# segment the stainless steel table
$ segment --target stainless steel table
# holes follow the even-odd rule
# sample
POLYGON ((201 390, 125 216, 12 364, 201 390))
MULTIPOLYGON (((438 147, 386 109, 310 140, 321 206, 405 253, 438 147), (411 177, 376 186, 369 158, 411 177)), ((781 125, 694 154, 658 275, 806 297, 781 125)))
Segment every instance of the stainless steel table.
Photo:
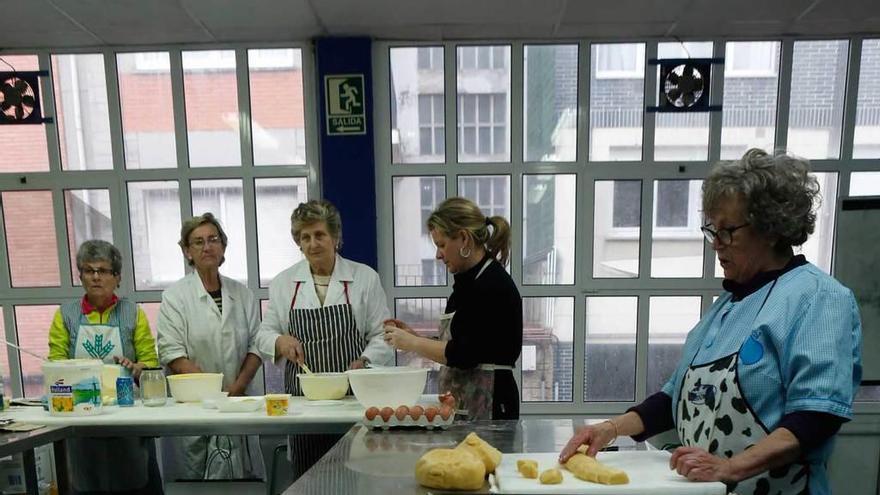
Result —
MULTIPOLYGON (((517 421, 485 421, 453 424, 448 430, 372 430, 357 424, 314 466, 283 493, 291 495, 357 494, 361 495, 418 494, 439 493, 419 486, 414 477, 416 462, 423 453, 434 448, 455 447, 469 432, 474 432, 503 452, 559 452, 578 427, 598 420, 548 419, 525 419, 517 421)), ((637 444, 628 438, 620 438, 618 447, 622 449, 645 449, 644 444, 637 444)), ((489 493, 488 484, 475 493, 489 493)))

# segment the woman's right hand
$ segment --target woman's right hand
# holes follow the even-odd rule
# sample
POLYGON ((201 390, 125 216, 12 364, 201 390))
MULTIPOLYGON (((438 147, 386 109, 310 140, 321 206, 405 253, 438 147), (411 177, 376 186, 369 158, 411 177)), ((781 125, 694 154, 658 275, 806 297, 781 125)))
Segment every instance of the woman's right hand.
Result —
POLYGON ((285 357, 288 361, 300 364, 304 363, 304 353, 302 343, 295 337, 288 335, 280 335, 275 342, 275 358, 285 357))
POLYGON ((383 322, 385 331, 386 333, 393 332, 394 329, 400 329, 414 336, 418 336, 418 334, 407 324, 401 320, 395 319, 388 319, 383 322))
POLYGON ((559 456, 559 462, 564 463, 577 452, 580 445, 587 445, 586 456, 595 457, 599 450, 609 444, 616 438, 617 429, 610 421, 605 421, 600 423, 584 427, 578 430, 563 449, 559 456))

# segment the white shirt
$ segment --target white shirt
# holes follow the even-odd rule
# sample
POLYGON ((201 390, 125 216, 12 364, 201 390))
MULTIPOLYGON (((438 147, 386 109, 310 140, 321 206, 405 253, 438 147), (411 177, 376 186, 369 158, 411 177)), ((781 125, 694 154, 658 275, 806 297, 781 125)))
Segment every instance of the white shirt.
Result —
POLYGON ((291 303, 297 282, 301 282, 294 309, 313 309, 346 303, 343 281, 348 283, 348 293, 358 331, 368 344, 362 354, 376 365, 394 365, 394 354, 392 348, 386 344, 383 337, 385 320, 390 318, 386 296, 377 273, 369 266, 348 260, 337 255, 334 268, 323 305, 319 301, 308 261, 304 260, 283 271, 271 282, 269 290, 269 304, 260 327, 257 345, 265 361, 274 359, 275 341, 279 335, 288 335, 291 303))
MULTIPOLYGON (((247 287, 236 281, 221 275, 222 303, 222 315, 213 299, 206 290, 197 273, 193 272, 177 282, 163 292, 157 324, 157 339, 159 359, 163 365, 182 357, 192 360, 205 372, 222 373, 224 389, 234 382, 248 352, 259 356, 256 338, 260 323, 258 301, 247 287)), ((260 394, 262 390, 261 380, 253 380, 246 390, 248 395, 260 394)))

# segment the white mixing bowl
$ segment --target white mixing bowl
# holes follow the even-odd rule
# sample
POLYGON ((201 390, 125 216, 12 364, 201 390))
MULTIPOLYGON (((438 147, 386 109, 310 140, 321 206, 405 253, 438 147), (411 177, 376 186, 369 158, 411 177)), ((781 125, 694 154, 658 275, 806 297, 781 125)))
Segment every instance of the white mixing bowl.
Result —
POLYGON ((415 405, 423 392, 426 384, 428 368, 395 367, 377 368, 350 370, 346 372, 353 392, 359 402, 366 408, 375 406, 381 408, 387 406, 395 408, 401 405, 415 405))
POLYGON ((223 377, 223 373, 190 373, 186 374, 172 375, 167 377, 171 395, 178 402, 200 402, 206 398, 215 398, 221 390, 223 377))
POLYGON ((308 400, 334 400, 343 398, 347 393, 349 386, 349 381, 348 376, 344 373, 297 373, 303 393, 308 400))

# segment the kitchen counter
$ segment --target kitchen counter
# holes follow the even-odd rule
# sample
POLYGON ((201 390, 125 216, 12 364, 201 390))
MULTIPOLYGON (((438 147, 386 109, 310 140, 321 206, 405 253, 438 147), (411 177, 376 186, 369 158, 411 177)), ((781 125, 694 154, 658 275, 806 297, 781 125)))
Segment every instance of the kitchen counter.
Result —
MULTIPOLYGON (((442 492, 421 487, 415 480, 415 464, 424 452, 436 448, 452 448, 472 431, 503 452, 559 452, 578 427, 599 420, 545 419, 525 419, 517 421, 483 421, 453 424, 448 430, 372 430, 357 424, 311 469, 284 492, 288 495, 301 494, 355 493, 362 495, 412 494, 417 495, 442 492)), ((625 450, 644 450, 648 448, 644 443, 637 444, 627 437, 620 437, 617 446, 625 450)), ((474 493, 490 493, 487 483, 483 489, 474 493)))

